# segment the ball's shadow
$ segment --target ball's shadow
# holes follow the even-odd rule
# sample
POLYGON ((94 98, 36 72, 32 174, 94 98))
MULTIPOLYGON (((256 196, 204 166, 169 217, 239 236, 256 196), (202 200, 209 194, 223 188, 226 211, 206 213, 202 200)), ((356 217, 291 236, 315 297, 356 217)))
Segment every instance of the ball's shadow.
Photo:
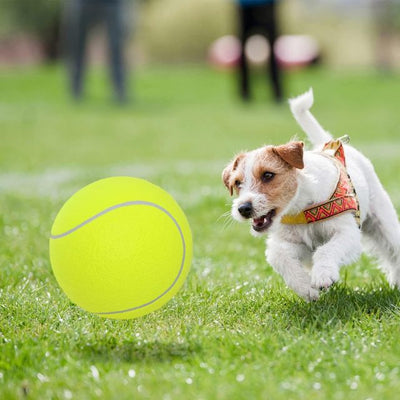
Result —
POLYGON ((132 341, 127 341, 114 346, 106 345, 99 345, 95 342, 86 344, 80 351, 82 357, 95 361, 138 362, 171 362, 181 360, 186 360, 191 358, 200 351, 200 347, 196 344, 179 343, 171 342, 164 342, 155 340, 150 342, 143 343, 132 341))

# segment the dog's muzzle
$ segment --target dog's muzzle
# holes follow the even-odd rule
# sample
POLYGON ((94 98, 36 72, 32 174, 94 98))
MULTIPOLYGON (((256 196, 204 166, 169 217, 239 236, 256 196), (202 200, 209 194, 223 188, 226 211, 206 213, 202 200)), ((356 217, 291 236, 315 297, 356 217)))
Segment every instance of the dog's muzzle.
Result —
POLYGON ((251 202, 245 202, 238 207, 238 211, 240 215, 244 218, 248 219, 253 218, 252 224, 252 228, 257 232, 263 232, 267 230, 271 226, 273 222, 273 218, 274 218, 276 214, 276 210, 274 209, 270 211, 266 214, 255 218, 255 211, 251 202))

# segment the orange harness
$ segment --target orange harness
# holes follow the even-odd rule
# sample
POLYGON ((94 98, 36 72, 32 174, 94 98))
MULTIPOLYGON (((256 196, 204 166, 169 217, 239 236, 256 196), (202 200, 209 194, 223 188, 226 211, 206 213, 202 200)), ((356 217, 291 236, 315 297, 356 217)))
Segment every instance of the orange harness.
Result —
POLYGON ((284 224, 294 225, 295 224, 306 224, 318 222, 341 214, 349 211, 353 213, 357 223, 360 229, 360 214, 358 198, 350 177, 347 172, 343 143, 342 141, 349 141, 348 135, 337 140, 333 140, 325 144, 321 154, 332 160, 337 167, 338 171, 338 181, 335 189, 328 201, 321 203, 315 204, 295 215, 284 215, 280 221, 284 224))

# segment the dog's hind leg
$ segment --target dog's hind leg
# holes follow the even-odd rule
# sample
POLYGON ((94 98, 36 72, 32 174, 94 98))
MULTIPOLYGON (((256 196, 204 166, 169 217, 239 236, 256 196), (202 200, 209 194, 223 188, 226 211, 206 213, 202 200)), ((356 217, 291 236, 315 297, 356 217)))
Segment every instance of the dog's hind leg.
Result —
POLYGON ((363 236, 366 240, 367 249, 378 258, 380 265, 386 274, 390 285, 397 286, 400 290, 400 226, 395 209, 388 195, 382 186, 375 173, 369 182, 371 186, 370 205, 370 211, 362 225, 362 230, 363 236))

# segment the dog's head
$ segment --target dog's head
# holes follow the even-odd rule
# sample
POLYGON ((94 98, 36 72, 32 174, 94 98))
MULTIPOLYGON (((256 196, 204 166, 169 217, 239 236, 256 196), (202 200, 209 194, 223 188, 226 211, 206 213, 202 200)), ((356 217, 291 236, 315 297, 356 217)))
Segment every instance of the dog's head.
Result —
POLYGON ((266 232, 274 222, 277 216, 281 215, 297 192, 297 170, 304 168, 303 157, 303 142, 294 141, 280 146, 266 146, 249 152, 241 153, 225 168, 222 174, 222 180, 232 196, 235 191, 238 197, 233 201, 232 210, 232 217, 240 222, 252 218, 252 233, 257 234, 266 232))

